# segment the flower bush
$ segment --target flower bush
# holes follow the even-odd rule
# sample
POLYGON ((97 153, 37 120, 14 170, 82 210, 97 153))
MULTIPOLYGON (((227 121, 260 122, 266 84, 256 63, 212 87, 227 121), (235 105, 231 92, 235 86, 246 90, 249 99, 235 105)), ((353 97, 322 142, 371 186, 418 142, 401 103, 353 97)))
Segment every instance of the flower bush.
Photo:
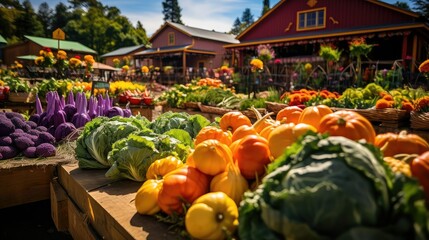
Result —
POLYGON ((54 63, 54 55, 51 50, 50 48, 44 48, 38 52, 40 56, 36 57, 35 62, 36 65, 42 67, 52 67, 54 63))
POLYGON ((268 63, 271 59, 275 58, 275 53, 274 51, 269 44, 262 44, 257 47, 258 58, 265 63, 268 63))
POLYGON ((69 59, 69 67, 72 69, 77 69, 81 67, 82 65, 82 61, 80 60, 80 56, 76 56, 69 59))

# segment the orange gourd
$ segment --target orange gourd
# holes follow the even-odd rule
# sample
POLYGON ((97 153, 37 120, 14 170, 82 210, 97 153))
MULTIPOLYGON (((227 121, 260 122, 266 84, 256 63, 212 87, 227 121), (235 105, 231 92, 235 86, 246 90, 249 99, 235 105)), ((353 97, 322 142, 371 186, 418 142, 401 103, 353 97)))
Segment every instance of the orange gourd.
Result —
POLYGON ((251 126, 252 124, 250 120, 247 116, 242 113, 238 111, 230 111, 232 112, 225 113, 220 119, 219 124, 220 128, 224 131, 230 131, 232 134, 239 126, 246 125, 251 126))
POLYGON ((334 112, 326 115, 321 119, 318 131, 321 133, 327 133, 333 136, 342 136, 350 139, 355 141, 363 139, 370 143, 374 143, 375 138, 376 134, 374 129, 371 123, 364 117, 358 113, 353 111, 342 110, 340 111, 334 112))
POLYGON ((374 145, 380 148, 386 158, 388 156, 392 157, 398 154, 422 154, 427 151, 429 151, 429 145, 427 141, 418 135, 414 134, 409 134, 404 130, 399 133, 395 133, 389 132, 376 135, 374 145))
POLYGON ((333 112, 328 106, 324 105, 318 105, 316 106, 310 106, 305 108, 302 112, 299 118, 298 123, 305 123, 314 126, 317 130, 319 127, 320 121, 324 116, 333 112))
POLYGON ((234 158, 237 163, 242 175, 247 179, 251 180, 263 175, 265 172, 266 166, 271 162, 270 155, 271 157, 270 151, 268 145, 268 141, 264 138, 258 135, 248 135, 241 139, 234 152, 234 158))
POLYGON ((238 206, 242 199, 244 192, 248 190, 249 188, 247 180, 242 176, 238 167, 234 163, 230 163, 227 167, 226 171, 223 172, 217 175, 211 180, 210 187, 210 192, 216 192, 218 191, 223 192, 229 196, 238 206))
POLYGON ((309 131, 317 132, 316 128, 311 125, 303 123, 296 124, 292 123, 282 124, 271 131, 268 137, 268 144, 270 151, 271 155, 274 159, 278 157, 291 145, 302 135, 309 131))
POLYGON ((204 173, 213 176, 225 171, 227 164, 233 161, 232 156, 231 150, 227 145, 222 143, 215 139, 209 139, 200 143, 196 146, 192 156, 195 167, 204 173))
POLYGON ((203 173, 197 169, 186 165, 171 172, 164 176, 162 187, 159 192, 158 199, 158 204, 162 211, 169 215, 174 213, 178 214, 182 214, 184 210, 183 208, 183 204, 188 205, 192 204, 197 198, 208 192, 210 183, 209 176, 203 173))
POLYGON ((274 113, 269 113, 263 116, 253 107, 252 108, 252 109, 255 113, 257 117, 258 120, 253 124, 251 126, 243 125, 237 128, 232 135, 232 142, 239 140, 248 135, 257 134, 262 131, 262 129, 266 127, 267 126, 273 126, 278 124, 273 120, 268 118, 274 113))
POLYGON ((146 173, 146 179, 162 179, 165 175, 174 170, 180 167, 184 164, 181 160, 173 156, 169 156, 164 158, 155 161, 150 165, 146 173))
POLYGON ((262 137, 268 140, 269 135, 272 131, 273 130, 279 126, 268 126, 262 130, 262 131, 258 134, 262 137))
POLYGON ((217 127, 213 126, 204 126, 199 132, 195 138, 194 143, 195 146, 202 142, 202 141, 210 139, 215 139, 229 146, 232 143, 231 138, 232 137, 231 132, 227 131, 223 131, 223 130, 217 127))
POLYGON ((232 135, 232 139, 231 137, 232 142, 239 140, 248 135, 257 134, 259 134, 258 133, 253 126, 243 125, 236 129, 232 135))
POLYGON ((287 106, 279 111, 276 116, 276 120, 279 121, 286 123, 293 123, 298 124, 299 117, 300 117, 303 110, 299 107, 297 106, 287 106))
POLYGON ((136 194, 135 201, 135 206, 138 213, 144 215, 153 215, 159 212, 160 208, 158 204, 158 195, 163 183, 163 179, 157 180, 159 179, 147 179, 138 190, 136 194))

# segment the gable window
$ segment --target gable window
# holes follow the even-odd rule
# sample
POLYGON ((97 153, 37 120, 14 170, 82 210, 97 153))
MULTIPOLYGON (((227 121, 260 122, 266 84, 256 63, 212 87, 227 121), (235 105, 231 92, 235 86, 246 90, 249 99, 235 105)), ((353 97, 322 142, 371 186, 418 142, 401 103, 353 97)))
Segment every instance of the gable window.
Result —
POLYGON ((313 29, 324 28, 325 26, 326 8, 320 8, 318 9, 314 9, 307 11, 301 11, 297 12, 297 22, 298 20, 297 29, 298 31, 303 30, 309 30, 313 29))
POLYGON ((168 45, 175 45, 175 33, 173 32, 169 32, 168 35, 168 45))

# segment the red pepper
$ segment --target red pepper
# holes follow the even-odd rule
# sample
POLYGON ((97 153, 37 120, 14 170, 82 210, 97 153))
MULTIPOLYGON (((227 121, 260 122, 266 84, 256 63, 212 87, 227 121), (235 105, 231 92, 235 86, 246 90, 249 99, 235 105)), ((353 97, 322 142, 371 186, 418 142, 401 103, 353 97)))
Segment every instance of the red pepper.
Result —
POLYGON ((418 180, 420 184, 423 188, 426 198, 426 202, 429 203, 429 151, 427 151, 420 155, 411 162, 411 171, 413 176, 418 179, 418 180))

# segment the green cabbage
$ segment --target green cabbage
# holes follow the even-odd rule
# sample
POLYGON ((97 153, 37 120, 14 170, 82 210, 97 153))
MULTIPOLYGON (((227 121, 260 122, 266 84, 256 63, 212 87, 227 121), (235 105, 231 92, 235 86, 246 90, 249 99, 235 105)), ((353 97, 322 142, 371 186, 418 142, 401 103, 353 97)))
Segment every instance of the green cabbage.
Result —
POLYGON ((120 139, 127 137, 130 133, 142 130, 150 123, 147 119, 140 117, 135 117, 125 118, 118 116, 113 118, 99 117, 92 120, 85 125, 83 132, 78 138, 75 153, 80 168, 108 168, 112 165, 107 161, 108 153, 111 151, 113 143, 120 139))
POLYGON ((331 137, 309 133, 287 150, 269 166, 267 175, 255 191, 245 193, 239 209, 239 239, 423 239, 427 238, 427 223, 428 215, 424 205, 424 196, 416 181, 401 175, 395 175, 383 164, 381 152, 373 146, 362 142, 356 142, 343 137, 331 137))
POLYGON ((106 177, 113 178, 126 178, 135 181, 142 182, 146 180, 146 172, 148 168, 155 160, 170 156, 175 156, 183 161, 187 157, 191 150, 191 146, 188 144, 192 143, 192 139, 187 131, 179 129, 173 129, 163 134, 159 134, 148 131, 143 131, 131 134, 126 138, 120 140, 114 143, 111 151, 108 156, 108 160, 112 167, 106 172, 106 177))

